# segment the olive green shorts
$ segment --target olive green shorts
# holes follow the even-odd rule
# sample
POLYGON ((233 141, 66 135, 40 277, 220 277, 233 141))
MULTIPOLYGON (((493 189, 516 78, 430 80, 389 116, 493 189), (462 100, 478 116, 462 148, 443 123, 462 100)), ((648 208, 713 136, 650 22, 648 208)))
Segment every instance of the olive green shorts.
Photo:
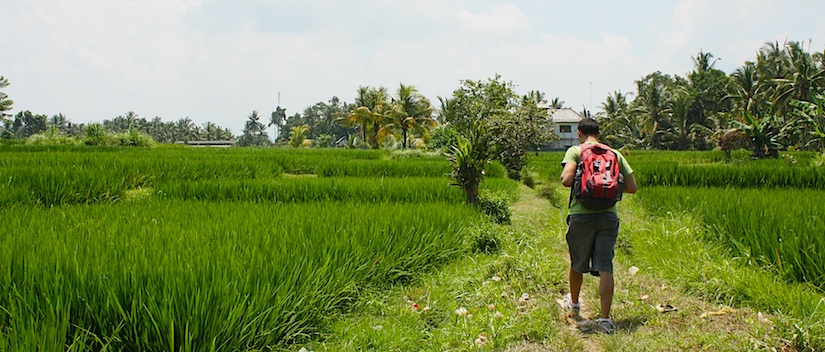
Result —
POLYGON ((589 272, 597 276, 599 271, 613 273, 614 249, 618 235, 619 223, 618 215, 613 211, 593 214, 572 214, 567 217, 568 229, 566 236, 571 260, 571 268, 575 271, 583 273, 589 272))

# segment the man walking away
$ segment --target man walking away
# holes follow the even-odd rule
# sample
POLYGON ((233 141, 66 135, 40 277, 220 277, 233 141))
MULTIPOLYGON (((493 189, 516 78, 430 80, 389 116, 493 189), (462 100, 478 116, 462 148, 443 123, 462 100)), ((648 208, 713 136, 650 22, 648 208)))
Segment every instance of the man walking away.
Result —
POLYGON ((562 162, 563 168, 561 180, 564 187, 572 187, 569 214, 567 218, 568 230, 566 235, 571 261, 569 272, 569 294, 565 296, 563 303, 569 314, 578 315, 580 307, 579 297, 583 280, 583 273, 587 272, 599 278, 599 292, 601 309, 598 327, 601 332, 613 333, 616 327, 610 316, 614 287, 613 267, 614 249, 619 228, 619 221, 614 201, 620 200, 622 192, 632 194, 637 192, 637 186, 632 169, 620 152, 599 143, 600 132, 598 123, 591 118, 584 118, 578 124, 577 132, 581 145, 570 147, 567 151, 562 162), (593 165, 579 165, 585 162, 593 165), (617 178, 611 177, 611 171, 617 178))

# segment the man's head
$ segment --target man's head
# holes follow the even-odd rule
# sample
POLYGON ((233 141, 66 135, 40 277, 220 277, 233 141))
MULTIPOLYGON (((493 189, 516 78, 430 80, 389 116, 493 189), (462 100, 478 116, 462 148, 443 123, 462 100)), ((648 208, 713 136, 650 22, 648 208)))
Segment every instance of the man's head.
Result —
POLYGON ((585 117, 579 121, 577 129, 581 137, 585 137, 590 136, 597 138, 600 136, 600 132, 598 123, 593 118, 585 117))

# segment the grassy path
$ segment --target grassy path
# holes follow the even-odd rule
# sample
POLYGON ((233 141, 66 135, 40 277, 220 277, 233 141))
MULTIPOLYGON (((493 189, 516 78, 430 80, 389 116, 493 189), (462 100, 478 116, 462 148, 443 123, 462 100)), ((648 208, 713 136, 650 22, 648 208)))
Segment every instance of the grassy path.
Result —
MULTIPOLYGON (((387 289, 366 290, 353 308, 342 317, 332 317, 332 329, 321 339, 293 349, 304 348, 308 351, 460 351, 478 350, 501 351, 692 351, 794 350, 788 341, 782 340, 773 320, 778 318, 744 307, 731 308, 719 303, 726 297, 695 293, 708 291, 683 289, 690 284, 667 281, 660 276, 660 267, 696 263, 689 260, 681 262, 671 257, 658 258, 650 249, 663 248, 662 256, 672 255, 683 246, 696 246, 679 238, 690 238, 691 224, 678 222, 664 223, 646 217, 630 196, 621 206, 622 228, 618 245, 615 271, 616 283, 613 316, 620 329, 613 335, 591 333, 587 322, 578 324, 565 318, 556 302, 567 291, 566 274, 568 263, 564 233, 563 212, 530 188, 522 187, 520 199, 511 206, 513 213, 512 224, 503 226, 492 225, 474 230, 476 234, 495 235, 502 249, 493 254, 469 254, 436 271, 422 275, 414 282, 387 289), (656 307, 662 303, 674 306, 676 311, 661 313, 656 307), (673 236, 668 239, 649 235, 655 232, 673 236)), ((598 317, 597 277, 586 277, 582 293, 583 317, 598 317)), ((716 261, 715 251, 694 250, 683 254, 697 260, 716 261)), ((701 268, 686 267, 676 269, 689 273, 701 268)))

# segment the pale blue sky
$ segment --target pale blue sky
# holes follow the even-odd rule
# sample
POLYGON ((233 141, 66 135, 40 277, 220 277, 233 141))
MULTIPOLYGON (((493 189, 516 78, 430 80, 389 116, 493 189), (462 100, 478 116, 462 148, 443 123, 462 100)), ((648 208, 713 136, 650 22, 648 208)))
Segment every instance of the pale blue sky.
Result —
POLYGON ((0 0, 0 73, 12 84, 4 91, 15 101, 13 113, 23 110, 50 115, 62 113, 75 122, 103 121, 131 110, 148 119, 158 115, 168 122, 188 116, 199 126, 209 120, 240 133, 245 119, 253 109, 266 116, 276 107, 278 92, 289 115, 334 96, 351 103, 359 85, 386 85, 392 93, 399 83, 414 85, 431 100, 450 95, 462 79, 484 79, 497 73, 516 84, 519 94, 538 89, 550 98, 559 97, 578 112, 585 106, 598 113, 600 104, 611 91, 633 92, 634 81, 653 71, 683 75, 692 69, 691 57, 702 49, 720 59, 716 66, 728 73, 755 57, 755 52, 768 41, 796 40, 810 43, 809 51, 825 50, 825 7, 820 0, 551 1, 367 0, 265 1, 261 0, 0 0))

